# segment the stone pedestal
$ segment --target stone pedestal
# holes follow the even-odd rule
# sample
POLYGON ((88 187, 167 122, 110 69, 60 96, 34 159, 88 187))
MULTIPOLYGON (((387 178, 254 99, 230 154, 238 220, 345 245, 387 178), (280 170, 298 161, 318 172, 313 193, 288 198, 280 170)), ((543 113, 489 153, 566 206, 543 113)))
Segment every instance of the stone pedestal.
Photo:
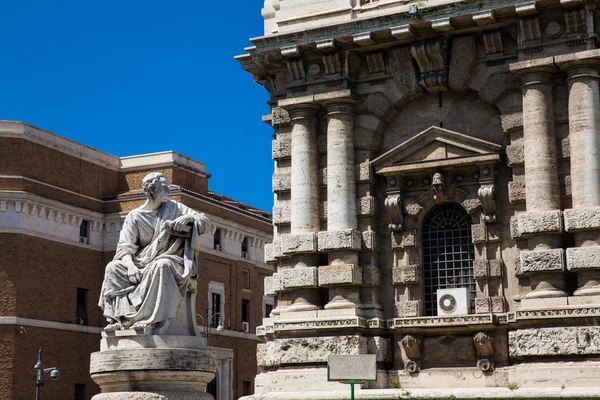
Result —
POLYGON ((216 375, 216 360, 206 348, 206 340, 200 336, 153 335, 133 330, 124 330, 102 334, 101 351, 92 353, 90 364, 90 376, 100 387, 101 393, 93 397, 94 400, 213 400, 212 396, 206 392, 206 386, 216 375))

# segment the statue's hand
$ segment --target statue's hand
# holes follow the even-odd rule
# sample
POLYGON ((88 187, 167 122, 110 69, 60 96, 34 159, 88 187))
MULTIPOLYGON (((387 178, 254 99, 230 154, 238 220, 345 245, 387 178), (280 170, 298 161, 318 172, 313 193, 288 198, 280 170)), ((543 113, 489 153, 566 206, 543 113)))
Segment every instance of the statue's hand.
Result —
POLYGON ((139 284, 141 280, 142 276, 142 271, 138 268, 132 263, 131 265, 128 265, 128 271, 127 273, 129 281, 133 284, 139 284))
POLYGON ((194 219, 192 215, 182 215, 171 222, 171 224, 170 228, 176 231, 183 232, 189 231, 189 229, 186 229, 186 226, 194 222, 194 219))

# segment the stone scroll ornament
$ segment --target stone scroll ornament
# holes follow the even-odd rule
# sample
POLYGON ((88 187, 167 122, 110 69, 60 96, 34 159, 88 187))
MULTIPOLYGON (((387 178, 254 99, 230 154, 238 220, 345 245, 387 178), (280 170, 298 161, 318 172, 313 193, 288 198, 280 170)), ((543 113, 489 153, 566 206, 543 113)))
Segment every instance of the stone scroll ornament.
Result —
POLYGON ((421 340, 419 336, 412 334, 407 334, 403 336, 400 342, 403 348, 405 353, 408 360, 405 364, 405 371, 412 374, 420 372, 420 368, 419 364, 421 360, 421 340))
POLYGON ((482 210, 482 220, 487 223, 492 223, 496 222, 496 208, 495 193, 495 189, 494 185, 487 184, 481 186, 478 190, 478 196, 481 202, 482 210))
POLYGON ((207 228, 209 221, 205 215, 197 212, 178 202, 169 200, 169 188, 168 181, 162 173, 153 172, 143 178, 143 187, 147 201, 141 206, 131 211, 125 218, 114 258, 106 267, 99 303, 109 324, 103 329, 107 331, 136 328, 164 328, 177 313, 188 292, 195 290, 198 268, 195 254, 199 250, 200 242, 199 237, 207 228))
POLYGON ((399 193, 390 196, 385 199, 385 206, 388 216, 390 220, 389 229, 394 232, 402 231, 403 227, 404 219, 403 209, 402 211, 403 204, 401 195, 399 193))

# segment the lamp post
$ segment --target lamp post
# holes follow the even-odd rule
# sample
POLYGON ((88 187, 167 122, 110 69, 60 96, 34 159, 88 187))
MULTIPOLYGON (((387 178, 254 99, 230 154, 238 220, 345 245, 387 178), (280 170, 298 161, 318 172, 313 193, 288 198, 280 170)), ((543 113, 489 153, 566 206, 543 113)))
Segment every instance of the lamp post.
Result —
POLYGON ((44 386, 43 378, 44 373, 50 373, 52 380, 57 380, 59 377, 59 370, 55 367, 45 368, 44 370, 42 363, 42 348, 40 347, 39 351, 38 360, 34 367, 37 371, 36 392, 36 400, 40 400, 40 389, 44 386))
POLYGON ((210 313, 210 309, 206 307, 206 316, 204 317, 199 314, 195 314, 203 320, 204 324, 204 331, 202 336, 206 338, 207 343, 207 347, 209 347, 210 327, 216 317, 218 317, 218 324, 216 330, 219 331, 223 331, 224 329, 222 322, 222 318, 221 313, 217 312, 211 315, 210 313))

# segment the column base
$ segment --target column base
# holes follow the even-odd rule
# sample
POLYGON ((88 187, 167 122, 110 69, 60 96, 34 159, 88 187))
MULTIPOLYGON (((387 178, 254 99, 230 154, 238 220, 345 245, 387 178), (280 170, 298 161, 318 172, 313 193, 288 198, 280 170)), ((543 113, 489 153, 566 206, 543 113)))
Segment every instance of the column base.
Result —
POLYGON ((360 296, 359 289, 356 287, 335 287, 333 288, 329 288, 329 296, 330 300, 324 307, 325 310, 342 309, 361 309, 360 296))
POLYGON ((532 291, 525 295, 525 299, 533 299, 550 298, 565 297, 569 294, 563 290, 565 285, 564 280, 564 276, 562 272, 552 272, 534 273, 530 274, 530 279, 532 291))
POLYGON ((584 270, 576 271, 577 274, 578 288, 573 294, 575 296, 595 296, 600 295, 600 270, 596 269, 591 270, 584 270))
POLYGON ((292 293, 293 301, 292 305, 291 305, 285 309, 286 313, 292 312, 309 311, 314 311, 319 309, 319 294, 317 289, 303 289, 299 290, 296 290, 292 293))

